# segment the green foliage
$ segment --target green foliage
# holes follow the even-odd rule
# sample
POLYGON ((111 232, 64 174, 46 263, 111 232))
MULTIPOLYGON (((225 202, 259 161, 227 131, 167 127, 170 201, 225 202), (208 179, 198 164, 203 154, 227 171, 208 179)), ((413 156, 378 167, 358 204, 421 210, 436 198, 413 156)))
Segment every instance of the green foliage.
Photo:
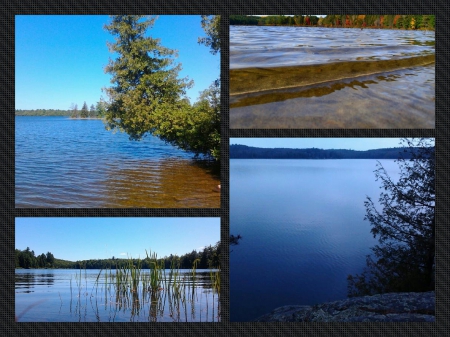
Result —
POLYGON ((409 147, 404 151, 411 152, 413 159, 399 159, 400 177, 397 182, 393 181, 380 163, 375 173, 376 179, 381 181, 382 192, 379 199, 379 203, 383 209, 379 211, 370 197, 365 201, 366 213, 365 219, 370 221, 372 227, 371 233, 378 238, 379 244, 372 248, 373 256, 367 256, 365 270, 359 275, 348 275, 348 296, 372 295, 377 293, 398 292, 418 292, 434 290, 435 238, 435 150, 430 139, 420 139, 418 140, 404 140, 409 147))
POLYGON ((59 268, 76 269, 80 268, 93 269, 115 269, 132 268, 129 266, 136 266, 143 269, 150 269, 155 268, 156 261, 159 269, 170 269, 175 263, 181 268, 191 269, 196 261, 196 268, 201 269, 220 268, 220 241, 213 246, 210 245, 199 251, 194 250, 179 257, 175 255, 168 256, 157 259, 155 254, 147 253, 147 257, 143 260, 137 259, 118 259, 114 257, 110 259, 93 259, 73 262, 55 258, 52 253, 42 254, 36 257, 33 250, 32 252, 29 247, 22 251, 18 249, 15 250, 15 268, 59 268))
POLYGON ((104 117, 106 115, 107 107, 108 107, 106 102, 101 98, 99 102, 97 102, 96 107, 96 115, 99 117, 104 117))
POLYGON ((88 107, 85 101, 84 103, 81 110, 80 116, 83 118, 87 118, 89 114, 88 107))
POLYGON ((187 79, 178 79, 178 74, 182 66, 174 64, 175 51, 162 46, 159 40, 145 35, 148 28, 153 26, 156 19, 155 17, 119 15, 111 17, 111 23, 105 26, 106 30, 116 37, 115 43, 108 43, 109 50, 118 54, 118 58, 110 61, 104 72, 112 75, 111 82, 114 86, 104 89, 110 99, 110 103, 106 115, 106 121, 109 129, 117 129, 127 132, 131 139, 137 140, 141 138, 148 132, 152 133, 156 130, 155 115, 164 115, 169 113, 174 109, 185 107, 179 104, 186 89, 192 85, 187 79))
MULTIPOLYGON (((186 78, 179 79, 178 74, 181 69, 181 64, 174 64, 175 51, 162 46, 159 40, 145 35, 147 29, 153 25, 156 19, 140 16, 113 16, 110 24, 105 26, 106 30, 116 36, 116 42, 109 44, 110 51, 118 53, 119 57, 115 60, 111 60, 105 70, 113 76, 111 82, 115 85, 105 90, 110 99, 105 115, 108 129, 116 128, 127 133, 131 139, 139 140, 147 133, 151 133, 165 141, 184 150, 193 152, 197 155, 202 154, 219 159, 220 138, 219 133, 220 128, 219 101, 215 95, 220 91, 209 89, 196 105, 191 106, 188 99, 184 96, 186 91, 193 83, 186 78)), ((208 37, 199 38, 199 42, 211 48, 211 52, 215 54, 220 51, 220 16, 209 17, 202 16, 202 25, 208 37)))
POLYGON ((198 101, 192 107, 184 101, 180 101, 174 109, 165 113, 155 113, 153 117, 156 126, 154 134, 167 142, 175 145, 182 149, 190 152, 207 154, 218 160, 220 159, 220 90, 219 81, 216 81, 210 88, 202 92, 198 101))
POLYGON ((236 15, 230 15, 229 19, 230 21, 230 25, 258 25, 259 21, 260 23, 261 18, 256 16, 236 15))
POLYGON ((221 19, 220 15, 214 16, 210 16, 202 15, 201 25, 207 36, 198 38, 198 43, 203 44, 206 46, 211 48, 211 53, 214 54, 219 53, 221 44, 220 39, 220 25, 221 19))
POLYGON ((25 110, 21 109, 16 109, 15 111, 15 115, 18 116, 70 116, 72 112, 71 110, 48 109, 25 110))
POLYGON ((400 156, 405 159, 412 158, 413 151, 406 153, 401 153, 404 148, 397 148, 377 149, 362 151, 338 149, 333 149, 327 150, 314 148, 300 149, 278 148, 271 149, 269 148, 259 148, 242 145, 230 145, 230 158, 248 158, 271 159, 398 159, 400 156))

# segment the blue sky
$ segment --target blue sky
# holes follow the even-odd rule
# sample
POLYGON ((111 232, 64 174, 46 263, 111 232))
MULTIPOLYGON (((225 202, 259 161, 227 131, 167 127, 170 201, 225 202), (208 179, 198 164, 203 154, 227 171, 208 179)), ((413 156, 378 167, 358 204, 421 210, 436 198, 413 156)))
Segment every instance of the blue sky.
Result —
POLYGON ((368 150, 372 149, 400 147, 400 138, 230 138, 230 144, 238 144, 266 148, 306 148, 335 149, 368 150))
POLYGON ((145 257, 145 250, 156 252, 160 258, 172 254, 181 255, 195 250, 200 251, 206 246, 213 245, 220 240, 220 218, 16 218, 15 229, 15 249, 25 250, 28 246, 37 255, 50 252, 57 258, 72 261, 89 259, 118 258, 126 258, 127 254, 134 258, 145 257))
MULTIPOLYGON (((88 106, 97 103, 102 95, 106 100, 106 95, 102 93, 101 88, 110 86, 110 75, 104 73, 104 68, 108 63, 109 58, 114 58, 114 54, 109 52, 106 42, 114 42, 114 37, 102 27, 111 21, 109 16, 46 15, 17 15, 15 19, 15 89, 16 109, 57 109, 68 110, 72 102, 78 104, 79 110, 85 100, 88 106)), ((175 16, 163 15, 158 18, 148 34, 155 38, 159 38, 162 45, 169 48, 178 50, 177 62, 182 64, 183 70, 179 73, 180 77, 188 77, 196 83, 187 93, 192 103, 197 100, 199 92, 207 89, 212 82, 220 76, 220 54, 212 55, 208 47, 197 43, 198 38, 206 35, 201 26, 201 16, 175 16)))

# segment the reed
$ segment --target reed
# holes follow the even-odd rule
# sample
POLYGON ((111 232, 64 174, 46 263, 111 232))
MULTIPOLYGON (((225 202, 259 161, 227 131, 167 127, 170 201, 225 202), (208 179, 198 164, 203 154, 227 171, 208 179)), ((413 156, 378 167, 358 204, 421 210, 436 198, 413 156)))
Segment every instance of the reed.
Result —
MULTIPOLYGON (((154 252, 145 250, 146 256, 145 260, 128 257, 125 264, 119 266, 117 261, 115 271, 101 269, 97 274, 90 297, 97 297, 97 290, 101 283, 100 280, 104 278, 105 295, 105 305, 108 297, 110 306, 115 307, 114 311, 130 309, 132 317, 139 317, 141 311, 148 305, 149 321, 158 321, 159 317, 163 317, 165 310, 169 310, 169 316, 175 321, 188 321, 189 302, 191 306, 191 315, 195 320, 195 306, 198 300, 197 289, 197 269, 200 259, 194 259, 192 269, 188 272, 181 272, 180 268, 181 262, 179 258, 172 259, 170 267, 166 272, 164 260, 154 252), (144 263, 148 263, 149 269, 142 269, 144 263)), ((210 269, 210 279, 214 294, 220 292, 220 271, 210 269)), ((75 276, 80 298, 83 286, 82 279, 82 269, 80 265, 80 272, 75 276)))

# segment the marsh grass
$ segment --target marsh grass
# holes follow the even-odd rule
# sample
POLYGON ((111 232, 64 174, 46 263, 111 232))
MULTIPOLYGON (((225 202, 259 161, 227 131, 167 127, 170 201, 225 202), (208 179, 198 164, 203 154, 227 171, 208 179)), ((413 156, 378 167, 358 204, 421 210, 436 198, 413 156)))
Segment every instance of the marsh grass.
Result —
MULTIPOLYGON (((188 311, 192 320, 196 320, 195 306, 199 303, 197 279, 197 267, 200 259, 193 260, 193 266, 189 273, 180 273, 180 259, 174 258, 171 263, 170 269, 165 269, 164 259, 158 258, 157 253, 146 250, 146 259, 150 268, 142 269, 143 260, 128 257, 125 266, 116 265, 114 270, 110 268, 105 270, 101 269, 97 275, 90 294, 92 307, 98 318, 98 304, 92 303, 92 298, 98 298, 99 290, 102 297, 104 296, 104 307, 110 307, 113 312, 131 310, 131 320, 142 318, 141 313, 148 315, 148 321, 159 321, 166 314, 174 321, 189 321, 188 311), (104 282, 99 282, 102 278, 104 282)), ((216 294, 220 294, 220 270, 216 271, 210 269, 210 278, 214 302, 216 294)), ((85 269, 85 282, 82 281, 82 265, 80 271, 75 277, 78 290, 78 304, 83 296, 89 294, 84 290, 84 282, 87 287, 87 278, 85 269)), ((209 309, 208 300, 206 300, 206 311, 208 313, 209 309)), ((78 313, 84 306, 77 305, 78 313)), ((217 314, 217 320, 221 317, 217 314)))
MULTIPOLYGON (((172 259, 170 269, 165 269, 164 259, 159 259, 156 253, 146 252, 146 259, 150 268, 142 269, 143 260, 128 258, 124 266, 115 265, 115 269, 101 269, 96 276, 89 294, 88 289, 88 276, 85 263, 75 274, 75 285, 72 284, 72 276, 69 281, 70 291, 70 312, 72 316, 72 305, 74 294, 76 297, 75 314, 80 322, 89 320, 88 313, 88 298, 97 321, 101 321, 101 311, 109 310, 109 321, 115 321, 117 313, 121 311, 125 312, 129 310, 131 314, 130 321, 144 320, 154 322, 163 320, 169 316, 172 321, 220 321, 220 270, 214 270, 210 266, 209 279, 212 290, 208 290, 210 286, 199 282, 200 277, 197 273, 197 267, 200 259, 193 260, 193 268, 187 273, 180 270, 181 263, 179 258, 172 259), (203 294, 212 292, 212 305, 208 296, 203 294), (197 319, 196 307, 200 312, 199 319, 197 319), (202 317, 204 312, 206 312, 206 320, 202 317), (217 304, 217 313, 215 316, 215 308, 217 304), (212 306, 212 315, 210 311, 212 306)), ((15 317, 18 322, 23 314, 33 306, 31 306, 15 317)), ((60 310, 64 304, 59 291, 60 310)))

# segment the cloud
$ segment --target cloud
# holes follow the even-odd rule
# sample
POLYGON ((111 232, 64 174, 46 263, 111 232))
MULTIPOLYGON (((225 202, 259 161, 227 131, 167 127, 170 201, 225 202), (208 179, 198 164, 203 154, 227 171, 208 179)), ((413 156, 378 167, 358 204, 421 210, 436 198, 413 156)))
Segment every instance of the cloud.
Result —
POLYGON ((120 256, 126 256, 128 254, 126 253, 120 253, 120 256))

